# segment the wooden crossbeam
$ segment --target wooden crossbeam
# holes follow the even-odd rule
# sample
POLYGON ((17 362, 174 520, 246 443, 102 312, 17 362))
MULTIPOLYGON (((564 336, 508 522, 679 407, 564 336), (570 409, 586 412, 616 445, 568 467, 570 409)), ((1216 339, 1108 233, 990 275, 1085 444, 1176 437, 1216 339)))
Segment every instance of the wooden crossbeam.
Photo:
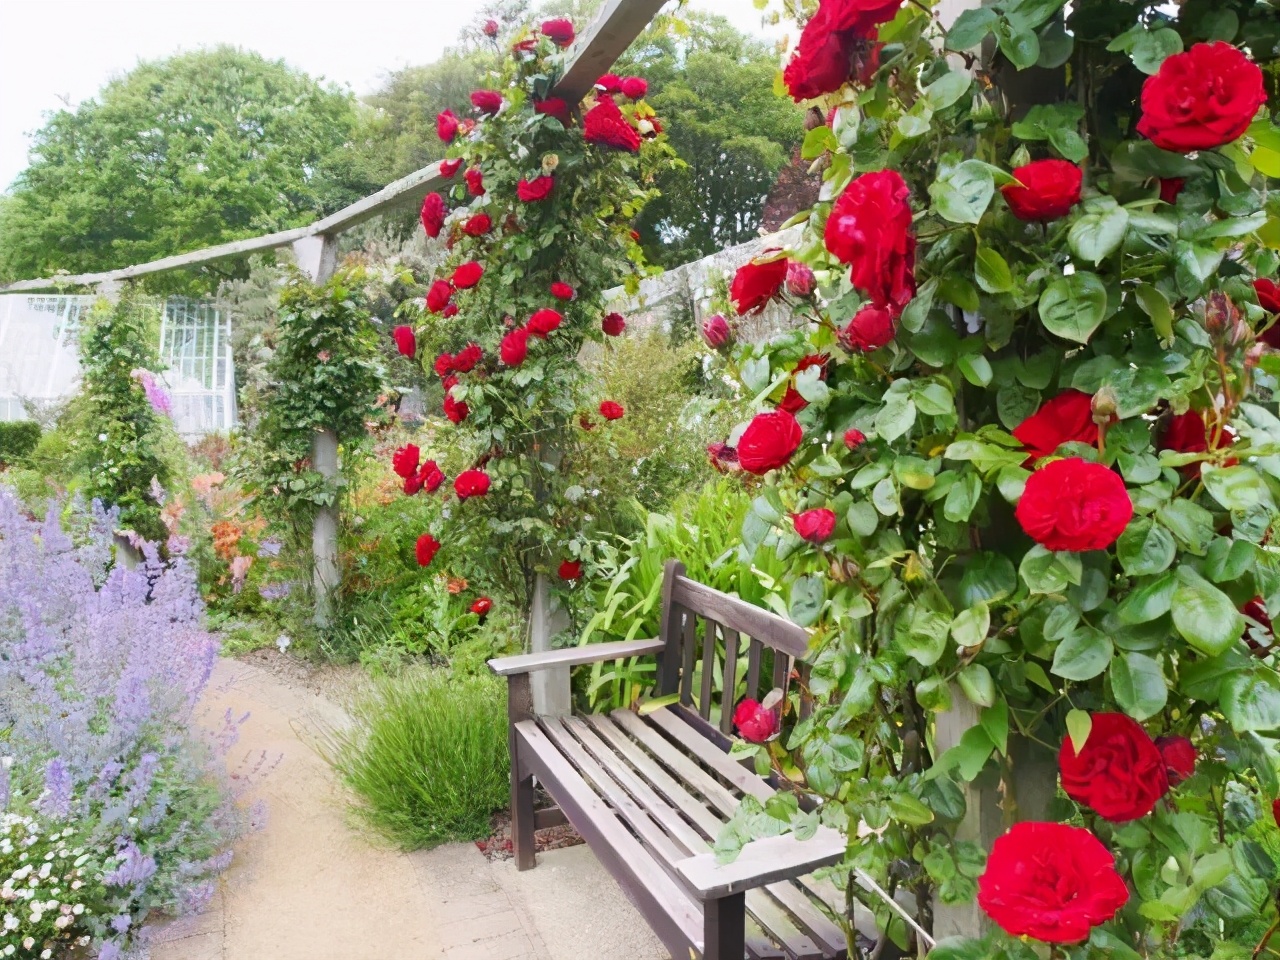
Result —
MULTIPOLYGON (((109 271, 17 281, 0 287, 0 292, 40 291, 63 286, 94 286, 232 258, 289 245, 308 237, 335 236, 358 224, 393 209, 421 204, 423 197, 446 184, 437 161, 410 174, 308 226, 232 242, 109 271)), ((581 100, 595 82, 635 40, 661 8, 666 0, 608 0, 594 21, 580 33, 569 53, 567 69, 555 92, 573 104, 581 100)))

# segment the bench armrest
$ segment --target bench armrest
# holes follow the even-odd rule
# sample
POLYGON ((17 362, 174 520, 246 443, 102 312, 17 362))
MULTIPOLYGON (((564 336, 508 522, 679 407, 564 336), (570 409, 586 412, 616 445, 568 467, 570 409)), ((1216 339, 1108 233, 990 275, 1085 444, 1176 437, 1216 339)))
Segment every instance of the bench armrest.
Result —
POLYGON ((812 838, 802 841, 789 834, 747 842, 734 862, 719 864, 714 853, 698 854, 675 863, 681 877, 697 899, 704 901, 718 899, 747 890, 806 875, 814 870, 840 861, 846 854, 846 840, 839 832, 821 826, 812 838))
POLYGON ((648 639, 583 645, 570 648, 492 659, 487 663, 495 675, 510 676, 543 670, 660 653, 665 649, 664 641, 657 639, 648 639))

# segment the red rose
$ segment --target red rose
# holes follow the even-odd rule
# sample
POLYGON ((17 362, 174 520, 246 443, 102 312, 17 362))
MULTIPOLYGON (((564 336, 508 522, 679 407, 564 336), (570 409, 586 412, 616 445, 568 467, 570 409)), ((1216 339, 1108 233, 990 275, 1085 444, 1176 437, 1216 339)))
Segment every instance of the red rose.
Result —
POLYGON ((775 411, 756 415, 741 436, 737 446, 739 462, 744 470, 757 475, 762 475, 787 464, 803 439, 803 432, 795 417, 785 411, 775 411))
POLYGON ((507 366, 519 366, 527 357, 529 331, 524 327, 518 327, 507 333, 501 340, 499 354, 502 363, 507 366))
POLYGON ((812 294, 814 283, 814 272, 808 265, 798 261, 788 261, 785 281, 787 290, 791 294, 798 297, 804 297, 812 294))
POLYGON ((632 100, 637 100, 641 99, 646 95, 648 87, 646 79, 632 76, 621 79, 620 89, 623 96, 632 100))
POLYGON ((601 327, 603 332, 609 336, 618 336, 622 334, 625 329, 626 325, 625 319, 619 314, 615 312, 611 312, 602 319, 601 327))
POLYGON ((439 162, 439 168, 441 176, 448 178, 454 177, 461 167, 463 162, 462 158, 454 158, 452 159, 444 159, 439 162))
POLYGON ((817 507, 792 516, 793 526, 798 536, 805 541, 815 544, 820 544, 828 540, 833 534, 837 519, 835 513, 829 509, 817 507))
POLYGON ((488 233, 492 225, 491 217, 485 213, 480 213, 464 221, 462 225, 463 232, 474 237, 478 237, 488 233))
POLYGON ((701 327, 702 335, 706 343, 714 349, 719 349, 729 343, 732 337, 732 332, 725 318, 721 314, 716 314, 704 321, 701 327))
POLYGON ((621 419, 624 415, 624 408, 619 404, 613 401, 605 401, 600 404, 599 411, 602 416, 607 420, 611 421, 621 419))
MULTIPOLYGON (((1253 284, 1260 306, 1270 314, 1280 313, 1280 286, 1270 279, 1266 278, 1258 278, 1253 284)), ((1260 339, 1269 346, 1280 349, 1280 322, 1273 322, 1271 326, 1261 334, 1260 339)))
POLYGON ((557 299, 568 301, 573 299, 575 295, 575 291, 573 287, 566 283, 557 281, 552 283, 550 287, 550 294, 557 299))
POLYGON ((1023 221, 1047 221, 1066 216, 1074 205, 1080 202, 1083 172, 1078 165, 1059 159, 1042 159, 1016 168, 1011 172, 1018 182, 1005 185, 1000 189, 1013 215, 1023 221))
POLYGON ((978 904, 993 921, 1012 937, 1027 936, 1047 943, 1076 943, 1089 939, 1091 928, 1109 921, 1129 899, 1128 887, 1115 868, 1114 856, 1088 829, 1058 823, 1020 822, 995 841, 984 872, 978 880, 978 904))
POLYGON ((479 167, 470 167, 464 173, 464 179, 467 185, 468 191, 472 196, 480 196, 484 195, 485 191, 483 184, 483 174, 479 167))
POLYGON ((447 394, 455 386, 459 383, 459 377, 455 375, 444 376, 442 382, 442 390, 447 394))
POLYGON ((788 261, 785 257, 763 262, 752 260, 738 269, 731 283, 729 294, 739 315, 762 309, 780 291, 787 277, 788 261))
POLYGON ((447 353, 442 353, 436 359, 434 363, 434 370, 439 377, 446 378, 450 372, 454 370, 454 356, 447 353))
POLYGON ((408 496, 413 496, 420 492, 423 485, 422 481, 416 472, 404 478, 402 489, 404 494, 408 496))
POLYGON ((1088 807, 1105 819, 1114 822, 1125 822, 1137 819, 1149 813, 1169 789, 1165 761, 1156 745, 1141 725, 1126 715, 1118 713, 1094 713, 1086 742, 1078 755, 1070 736, 1064 738, 1058 755, 1063 790, 1073 800, 1088 807))
POLYGON ((484 272, 483 265, 475 261, 468 261, 459 265, 455 270, 451 279, 452 285, 458 289, 468 289, 474 287, 480 280, 484 272))
POLYGON ((438 279, 429 288, 426 298, 426 304, 431 313, 440 313, 449 302, 453 293, 453 288, 449 281, 438 279))
POLYGON ((433 192, 427 194, 423 201, 420 218, 426 234, 433 239, 439 237, 447 212, 443 197, 438 193, 433 192))
POLYGON ((1121 478, 1104 466, 1074 457, 1053 462, 1033 472, 1027 482, 1014 514, 1025 532, 1038 543, 1053 551, 1083 551, 1104 549, 1113 544, 1133 516, 1132 502, 1121 478))
POLYGON ((492 601, 487 597, 480 597, 474 601, 469 610, 482 619, 489 613, 492 607, 492 601))
POLYGON ((1182 153, 1213 148, 1232 142, 1244 134, 1266 98, 1261 70, 1238 49, 1225 42, 1197 43, 1188 51, 1166 57, 1156 74, 1146 79, 1141 94, 1142 116, 1135 129, 1162 149, 1182 153))
POLYGON ((416 558, 419 565, 425 567, 431 563, 441 546, 440 542, 429 533, 425 533, 418 538, 416 545, 416 558))
POLYGON ((847 449, 851 451, 855 450, 861 446, 866 440, 865 434, 855 428, 851 428, 846 430, 843 436, 844 443, 847 449))
POLYGON ((471 469, 461 472, 454 482, 454 490, 460 501, 475 496, 484 496, 489 490, 491 481, 487 473, 476 469, 471 469))
POLYGON ((445 306, 445 307, 441 314, 442 317, 447 319, 457 315, 459 312, 459 308, 456 303, 451 302, 445 306))
POLYGON ((563 318, 560 313, 552 309, 545 308, 537 311, 531 316, 528 322, 528 329, 529 333, 540 338, 545 339, 549 333, 554 332, 561 324, 563 318))
POLYGON ((1188 738, 1181 736, 1161 736, 1154 741, 1164 761, 1169 785, 1176 785, 1191 777, 1194 773, 1198 754, 1194 745, 1188 738))
POLYGON ((556 45, 563 48, 569 46, 575 38, 575 32, 571 21, 565 17, 545 20, 541 26, 541 33, 549 38, 556 45))
POLYGON ((1277 826, 1280 826, 1280 799, 1278 799, 1274 801, 1273 800, 1272 809, 1273 820, 1276 822, 1277 826))
POLYGON ((489 37, 495 37, 499 34, 500 27, 497 21, 491 18, 486 20, 482 28, 484 34, 489 37))
POLYGON ((444 398, 443 409, 446 416, 452 423, 457 424, 463 422, 469 414, 469 408, 465 402, 455 400, 449 392, 446 392, 444 398))
POLYGON ((397 449, 393 455, 392 464, 394 473, 403 478, 409 478, 417 472, 420 458, 420 448, 413 444, 408 444, 397 449))
POLYGON ((490 90, 478 90, 471 93, 470 98, 471 102, 476 109, 485 114, 496 114, 501 108, 503 104, 503 97, 499 92, 490 90))
MULTIPOLYGON (((1274 637, 1272 621, 1267 611, 1265 599, 1260 596, 1256 596, 1241 607, 1241 613, 1257 623, 1268 636, 1274 637)), ((1246 632, 1246 641, 1252 649, 1263 649, 1258 643, 1249 637, 1250 633, 1246 632)), ((1268 641, 1267 648, 1271 645, 1268 641)))
POLYGON ((583 118, 583 127, 584 139, 590 143, 595 143, 634 153, 638 151, 640 146, 640 137, 636 131, 627 121, 614 101, 607 96, 602 96, 583 118))
POLYGON ((453 369, 459 372, 466 373, 472 371, 482 357, 482 349, 476 343, 469 343, 454 356, 453 369))
POLYGON ((1024 420, 1011 432, 1027 449, 1030 459, 1038 459, 1052 455, 1065 442, 1080 442, 1096 446, 1099 431, 1092 414, 1092 396, 1074 389, 1067 389, 1042 405, 1036 412, 1024 420))
POLYGON ((558 573, 560 579, 568 581, 576 580, 580 578, 582 574, 582 565, 580 561, 566 559, 559 564, 558 573))
POLYGON ((889 309, 872 305, 867 305, 860 309, 847 326, 840 331, 838 338, 840 345, 849 352, 870 353, 885 346, 892 341, 896 333, 896 326, 893 313, 889 309))
POLYGON ((517 42, 512 45, 512 51, 513 55, 520 55, 533 52, 537 46, 537 41, 536 37, 531 37, 517 42))
POLYGON ((534 109, 536 113, 547 115, 559 120, 563 126, 568 127, 571 121, 571 111, 569 105, 564 99, 557 97, 551 97, 534 103, 534 109))
POLYGON ((877 25, 892 20, 901 6, 903 0, 821 0, 818 10, 804 28, 796 51, 784 70, 783 79, 794 100, 798 102, 833 92, 845 83, 852 71, 851 63, 867 45, 866 41, 875 37, 877 25))
POLYGON ((435 460, 426 460, 418 470, 416 480, 430 493, 435 492, 444 481, 445 477, 435 460))
POLYGON ((722 442, 717 442, 708 445, 706 449, 709 461, 713 468, 722 473, 738 472, 742 469, 735 449, 722 442))
POLYGON ((598 78, 594 86, 599 89, 602 93, 613 95, 621 92, 621 79, 617 74, 607 73, 598 78))
POLYGON ((546 175, 537 177, 532 180, 521 179, 517 185, 517 197, 524 202, 537 202, 546 199, 550 194, 554 186, 554 178, 546 175))
POLYGON ((915 285, 913 272, 916 241, 911 231, 912 219, 908 186, 896 171, 887 170, 862 174, 849 183, 836 201, 826 223, 824 236, 826 248, 842 262, 851 265, 851 283, 870 298, 874 305, 899 311, 914 297, 915 285))
POLYGON ((411 327, 404 325, 399 325, 393 329, 393 338, 400 354, 407 357, 415 357, 416 349, 416 335, 411 327))
POLYGON ((458 118, 451 111, 447 109, 437 115, 437 133, 440 139, 446 143, 450 143, 457 135, 459 128, 458 118))
MULTIPOLYGON (((1209 451, 1214 432, 1198 411, 1190 409, 1185 413, 1171 417, 1160 439, 1159 450, 1170 450, 1181 453, 1204 453, 1209 451)), ((1224 427, 1215 449, 1225 446, 1229 446, 1234 442, 1235 434, 1229 427, 1224 427)), ((1198 476, 1203 468, 1203 463, 1186 464, 1182 469, 1186 474, 1198 476)), ((1236 460, 1226 460, 1225 465, 1233 465, 1236 460)))
POLYGON ((779 732, 780 720, 777 710, 766 709, 754 699, 744 698, 734 710, 733 723, 745 740, 755 743, 765 743, 779 732))
POLYGON ((1176 202, 1177 198, 1185 184, 1185 178, 1159 178, 1159 194, 1161 201, 1172 205, 1176 202))
POLYGON ((825 381, 827 376, 827 365, 830 359, 827 354, 811 354, 802 358, 794 369, 786 391, 782 400, 777 404, 777 408, 792 413, 798 412, 808 406, 808 402, 796 389, 794 385, 795 376, 803 371, 812 367, 819 367, 819 379, 825 381))

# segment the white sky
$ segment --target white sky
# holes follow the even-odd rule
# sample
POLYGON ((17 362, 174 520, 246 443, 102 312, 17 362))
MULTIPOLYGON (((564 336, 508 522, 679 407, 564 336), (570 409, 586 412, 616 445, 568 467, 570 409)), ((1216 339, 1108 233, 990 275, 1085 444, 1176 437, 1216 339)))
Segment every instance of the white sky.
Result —
MULTIPOLYGON (((357 95, 373 91, 387 72, 407 65, 432 62, 476 15, 482 0, 0 0, 0 31, 6 39, 0 50, 0 189, 4 189, 26 165, 29 134, 41 126, 45 113, 93 97, 110 77, 129 71, 138 61, 158 59, 183 50, 228 43, 256 51, 271 59, 281 58, 312 75, 349 86, 357 95)), ((690 7, 721 13, 746 32, 765 33, 752 0, 691 0, 690 7)))

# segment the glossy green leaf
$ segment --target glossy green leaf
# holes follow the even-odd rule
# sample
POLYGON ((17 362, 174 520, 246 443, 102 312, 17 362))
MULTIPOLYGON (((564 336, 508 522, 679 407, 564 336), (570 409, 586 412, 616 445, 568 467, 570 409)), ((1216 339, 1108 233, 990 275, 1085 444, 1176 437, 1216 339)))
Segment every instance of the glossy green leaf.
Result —
POLYGON ((1079 271, 1069 276, 1059 277, 1049 283, 1039 300, 1039 314, 1046 329, 1057 336, 1079 343, 1086 343, 1105 317, 1107 302, 1106 288, 1096 274, 1079 271))

